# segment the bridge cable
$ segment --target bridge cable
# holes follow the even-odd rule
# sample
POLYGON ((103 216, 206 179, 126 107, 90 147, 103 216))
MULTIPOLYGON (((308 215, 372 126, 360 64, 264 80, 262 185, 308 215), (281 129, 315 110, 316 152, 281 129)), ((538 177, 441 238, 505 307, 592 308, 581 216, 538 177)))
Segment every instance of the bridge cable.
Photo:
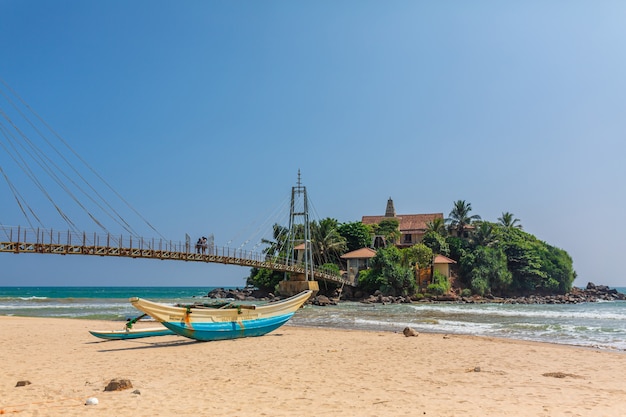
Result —
MULTIPOLYGON (((22 146, 24 150, 40 167, 43 171, 47 173, 49 177, 53 179, 59 187, 65 191, 74 201, 77 205, 83 209, 92 220, 106 232, 108 232, 102 223, 99 222, 80 201, 55 173, 51 168, 50 164, 55 168, 80 190, 82 191, 80 187, 70 178, 52 161, 35 146, 30 140, 13 122, 0 108, 0 112, 6 120, 7 119, 12 126, 20 135, 33 151, 34 155, 22 146), (47 160, 51 163, 49 164, 45 161, 47 160)), ((75 232, 78 232, 76 226, 54 201, 50 195, 36 178, 36 177, 28 165, 20 155, 20 158, 24 164, 21 168, 39 187, 42 192, 49 196, 49 199, 62 217, 72 226, 75 232)), ((14 150, 19 154, 19 151, 13 146, 14 150)))
POLYGON ((255 234, 259 236, 259 240, 254 245, 252 250, 254 251, 263 244, 266 244, 261 236, 261 234, 267 231, 271 226, 272 222, 276 223, 275 220, 278 216, 278 214, 283 213, 288 201, 288 199, 284 199, 279 205, 273 212, 273 213, 269 215, 263 216, 264 221, 257 229, 255 234))
MULTIPOLYGON (((167 239, 124 198, 92 167, 41 117, 23 100, 21 96, 10 87, 5 81, 0 78, 0 81, 48 130, 81 162, 128 207, 155 232, 162 238, 167 239)), ((89 187, 117 216, 127 227, 124 227, 129 233, 137 235, 126 221, 108 202, 78 171, 50 142, 34 125, 31 121, 20 112, 20 113, 48 144, 89 187)), ((10 101, 15 109, 19 111, 11 100, 10 101)), ((98 206, 106 213, 106 211, 99 204, 98 206)), ((89 213, 91 218, 95 221, 94 217, 89 213)), ((81 189, 84 194, 87 194, 81 189)))
MULTIPOLYGON (((12 153, 2 143, 2 147, 7 151, 7 153, 14 161, 39 189, 42 193, 50 202, 54 207, 62 218, 67 222, 70 227, 75 231, 77 230, 75 225, 56 203, 43 185, 37 178, 14 146, 10 139, 11 135, 7 135, 7 129, 1 122, 0 125, 3 135, 8 141, 11 146, 17 153, 17 154, 22 162, 21 164, 12 153)), ((0 113, 6 117, 5 113, 0 108, 0 113)), ((31 207, 30 211, 34 216, 34 212, 31 207)))
MULTIPOLYGON (((283 252, 287 243, 286 234, 287 232, 278 236, 275 236, 277 228, 286 229, 284 225, 284 221, 287 216, 285 212, 285 208, 290 200, 290 196, 287 196, 280 205, 279 209, 275 211, 275 215, 267 218, 268 223, 273 221, 272 230, 272 239, 276 239, 276 241, 262 238, 256 246, 265 245, 269 246, 262 251, 268 256, 274 257, 283 252), (283 217, 277 218, 280 213, 283 213, 283 217)), ((278 229, 280 231, 284 231, 279 229, 278 229)))
MULTIPOLYGON (((272 217, 275 217, 276 209, 273 214, 259 214, 256 219, 251 220, 247 225, 242 227, 226 244, 227 247, 234 241, 238 241, 245 231, 249 230, 254 225, 258 223, 259 218, 263 219, 262 223, 258 226, 256 228, 248 238, 239 246, 238 250, 242 250, 250 241, 257 240, 258 236, 267 231, 268 226, 272 219, 272 217)), ((254 245, 253 250, 254 250, 263 242, 259 241, 254 245)))
MULTIPOLYGON (((51 165, 99 208, 112 219, 130 233, 136 235, 130 226, 125 221, 126 227, 118 221, 92 197, 49 157, 38 148, 15 124, 1 109, 0 111, 12 126, 20 135, 33 151, 37 158, 23 146, 22 147, 25 151, 57 184, 62 189, 80 206, 95 223, 108 233, 106 227, 99 221, 95 217, 76 197, 65 184, 53 171, 50 166, 51 165)), ((10 98, 0 91, 0 92, 13 107, 31 126, 66 163, 93 191, 97 193, 91 186, 70 163, 45 137, 37 128, 20 110, 10 98)), ((20 152, 13 147, 18 154, 20 152)), ((107 202, 99 196, 102 200, 107 202)))
MULTIPOLYGON (((5 172, 2 168, 0 165, 0 171, 5 179, 19 207, 27 221, 32 229, 35 229, 31 222, 29 217, 24 208, 21 201, 21 196, 8 177, 5 172)), ((33 212, 31 208, 27 205, 30 211, 41 224, 40 220, 33 212)))

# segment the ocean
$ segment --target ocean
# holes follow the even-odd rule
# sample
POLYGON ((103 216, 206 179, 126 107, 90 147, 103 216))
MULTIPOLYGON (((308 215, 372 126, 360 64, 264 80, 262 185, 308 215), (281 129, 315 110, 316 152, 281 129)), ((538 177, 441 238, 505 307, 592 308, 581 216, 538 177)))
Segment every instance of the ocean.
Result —
MULTIPOLYGON (((355 302, 343 302, 338 305, 322 307, 309 305, 298 311, 287 325, 398 332, 409 326, 421 332, 476 335, 565 344, 611 350, 626 351, 626 302, 621 301, 562 305, 462 304, 452 303, 376 304, 366 304, 355 302)), ((128 298, 136 296, 164 303, 192 303, 200 300, 214 287, 0 287, 0 315, 107 320, 123 322, 141 314, 130 305, 128 298)), ((621 292, 626 293, 626 288, 616 288, 621 292)))

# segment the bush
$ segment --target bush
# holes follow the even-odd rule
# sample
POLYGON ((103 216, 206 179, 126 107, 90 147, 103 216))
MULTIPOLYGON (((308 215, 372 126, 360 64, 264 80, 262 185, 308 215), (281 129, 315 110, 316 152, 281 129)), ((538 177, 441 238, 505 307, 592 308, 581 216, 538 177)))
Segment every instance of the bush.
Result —
POLYGON ((446 293, 446 291, 441 285, 437 284, 429 284, 426 290, 428 294, 435 295, 442 295, 446 293))
POLYGON ((340 276, 340 269, 336 264, 332 263, 328 263, 321 265, 319 268, 319 270, 325 273, 332 275, 340 276))
POLYGON ((279 283, 284 277, 284 273, 262 268, 261 269, 255 268, 251 268, 250 276, 247 279, 246 283, 260 289, 265 291, 272 292, 276 291, 276 289, 279 283))
POLYGON ((478 294, 478 295, 482 296, 489 292, 490 289, 488 281, 484 275, 477 275, 471 279, 471 287, 474 293, 478 294))
POLYGON ((427 293, 435 295, 442 295, 447 293, 450 288, 450 284, 447 277, 438 271, 435 271, 433 275, 433 282, 427 286, 427 293))
POLYGON ((387 284, 386 280, 385 280, 377 274, 373 274, 371 269, 369 270, 363 270, 359 271, 357 278, 358 282, 358 286, 367 293, 373 293, 377 290, 379 290, 381 286, 387 284))
POLYGON ((365 292, 372 293, 379 289, 384 295, 413 295, 416 291, 416 284, 413 269, 402 265, 402 253, 396 246, 391 246, 387 248, 379 249, 371 262, 371 269, 366 271, 360 271, 358 279, 359 285, 365 292))

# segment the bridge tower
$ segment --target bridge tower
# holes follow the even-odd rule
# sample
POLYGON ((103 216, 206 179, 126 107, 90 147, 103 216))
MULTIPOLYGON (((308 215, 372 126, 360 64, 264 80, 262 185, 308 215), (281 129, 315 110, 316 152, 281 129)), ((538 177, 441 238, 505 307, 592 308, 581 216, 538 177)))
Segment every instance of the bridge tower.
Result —
POLYGON ((290 209, 289 228, 287 240, 287 260, 290 265, 300 264, 304 265, 305 273, 285 273, 285 279, 279 283, 279 290, 282 295, 290 296, 298 293, 304 290, 312 290, 316 293, 319 289, 319 284, 314 279, 314 271, 310 225, 308 209, 308 201, 306 187, 302 185, 300 170, 298 170, 298 178, 296 187, 292 187, 290 209))

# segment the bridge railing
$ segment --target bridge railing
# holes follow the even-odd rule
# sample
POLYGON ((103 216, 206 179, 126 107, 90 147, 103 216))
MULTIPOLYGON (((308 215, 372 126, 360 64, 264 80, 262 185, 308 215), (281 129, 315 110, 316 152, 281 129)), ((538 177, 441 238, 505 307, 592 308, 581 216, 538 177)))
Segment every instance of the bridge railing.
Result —
POLYGON ((262 253, 245 250, 241 248, 222 247, 211 244, 196 250, 196 246, 186 242, 142 237, 127 235, 116 235, 108 233, 103 234, 82 232, 65 231, 37 228, 37 229, 0 225, 0 241, 12 242, 16 243, 45 244, 91 247, 106 247, 186 253, 199 253, 199 254, 241 258, 260 261, 265 259, 266 255, 262 253))
POLYGON ((111 247, 162 250, 181 252, 188 250, 186 243, 182 242, 168 241, 161 239, 156 240, 130 236, 67 231, 58 231, 53 229, 31 228, 23 228, 19 226, 4 226, 0 225, 0 241, 6 241, 18 243, 22 242, 42 244, 69 245, 90 247, 94 246, 101 247, 111 247))
MULTIPOLYGON (((90 248, 115 248, 140 251, 182 253, 189 255, 196 254, 202 257, 207 256, 243 259, 260 264, 265 263, 279 264, 287 266, 305 268, 302 264, 285 257, 269 256, 265 253, 246 250, 242 248, 221 247, 210 244, 203 248, 199 248, 187 242, 161 239, 147 239, 143 237, 93 233, 66 231, 57 231, 52 229, 34 228, 25 228, 18 226, 8 226, 0 225, 0 242, 13 243, 16 252, 34 252, 27 247, 33 245, 37 246, 42 245, 90 248)), ((336 272, 320 268, 316 268, 315 272, 326 275, 330 278, 337 275, 336 272)), ((84 251, 80 253, 90 253, 84 251)))

